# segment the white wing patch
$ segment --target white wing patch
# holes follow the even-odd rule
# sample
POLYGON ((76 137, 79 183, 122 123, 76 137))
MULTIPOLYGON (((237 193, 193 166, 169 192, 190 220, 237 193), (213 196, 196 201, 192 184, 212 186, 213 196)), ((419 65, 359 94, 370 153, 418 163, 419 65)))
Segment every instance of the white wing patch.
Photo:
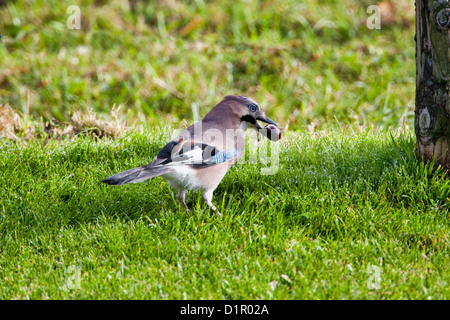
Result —
MULTIPOLYGON (((195 145, 194 149, 186 152, 184 152, 182 156, 179 157, 183 159, 182 161, 184 161, 184 157, 189 163, 194 164, 201 164, 203 161, 203 151, 200 147, 196 146, 195 145)), ((174 159, 173 159, 175 163, 178 160, 174 159)))

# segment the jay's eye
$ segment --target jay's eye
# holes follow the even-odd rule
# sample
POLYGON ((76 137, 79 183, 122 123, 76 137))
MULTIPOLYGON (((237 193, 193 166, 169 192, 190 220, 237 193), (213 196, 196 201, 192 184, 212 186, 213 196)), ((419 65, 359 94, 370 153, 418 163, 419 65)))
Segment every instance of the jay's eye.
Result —
POLYGON ((253 113, 257 111, 258 108, 257 105, 256 105, 252 103, 253 104, 248 104, 248 107, 249 111, 253 113))

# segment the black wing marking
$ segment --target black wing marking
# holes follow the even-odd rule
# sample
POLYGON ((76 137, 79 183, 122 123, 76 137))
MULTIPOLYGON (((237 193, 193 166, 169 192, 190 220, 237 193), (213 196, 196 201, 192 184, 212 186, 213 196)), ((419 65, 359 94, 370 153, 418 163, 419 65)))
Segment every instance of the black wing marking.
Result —
POLYGON ((165 145, 159 152, 157 155, 157 158, 163 159, 167 159, 171 157, 174 146, 178 144, 180 142, 178 141, 171 141, 165 145))

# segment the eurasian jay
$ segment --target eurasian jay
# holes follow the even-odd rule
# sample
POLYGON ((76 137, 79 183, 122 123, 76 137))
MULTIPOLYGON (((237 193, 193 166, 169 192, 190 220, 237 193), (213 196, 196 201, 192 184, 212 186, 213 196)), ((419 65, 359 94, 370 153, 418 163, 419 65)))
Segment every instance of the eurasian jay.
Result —
POLYGON ((185 190, 204 190, 203 199, 209 207, 220 215, 211 201, 214 191, 226 173, 237 161, 243 153, 245 146, 245 138, 244 131, 248 128, 254 128, 272 141, 278 141, 281 137, 281 132, 275 122, 268 118, 258 104, 250 98, 243 96, 229 96, 219 103, 200 121, 193 124, 164 146, 150 164, 128 170, 114 175, 101 181, 111 185, 120 185, 140 182, 158 176, 162 177, 167 180, 170 186, 178 190, 178 199, 185 209, 189 211, 185 201, 185 190), (270 124, 263 128, 258 124, 258 120, 270 124))

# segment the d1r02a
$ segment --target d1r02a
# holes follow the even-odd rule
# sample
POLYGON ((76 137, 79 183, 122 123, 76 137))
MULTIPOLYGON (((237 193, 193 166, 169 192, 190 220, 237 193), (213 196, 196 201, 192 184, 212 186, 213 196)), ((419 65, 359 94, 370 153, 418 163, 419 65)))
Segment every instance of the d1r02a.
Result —
POLYGON ((247 315, 256 314, 254 315, 263 314, 269 314, 268 310, 266 305, 247 305, 243 304, 231 305, 225 304, 225 307, 224 314, 247 315))

